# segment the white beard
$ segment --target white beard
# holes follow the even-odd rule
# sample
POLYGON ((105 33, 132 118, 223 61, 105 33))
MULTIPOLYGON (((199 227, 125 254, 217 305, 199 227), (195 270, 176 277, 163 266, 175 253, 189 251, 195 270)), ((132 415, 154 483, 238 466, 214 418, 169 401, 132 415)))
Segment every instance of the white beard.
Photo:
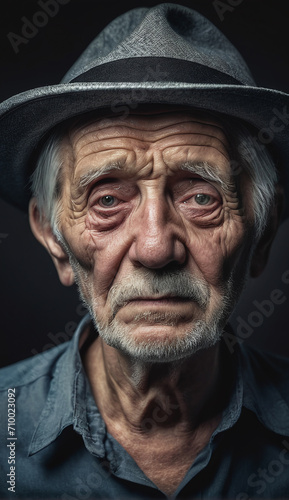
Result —
POLYGON ((210 300, 210 290, 207 284, 202 280, 192 278, 187 271, 177 270, 171 272, 137 269, 133 274, 122 279, 120 283, 111 287, 108 296, 111 308, 111 316, 103 321, 99 318, 97 300, 94 296, 94 291, 90 283, 87 273, 74 260, 73 267, 80 295, 91 315, 94 325, 103 341, 136 361, 156 363, 165 362, 174 362, 192 355, 201 349, 206 349, 215 345, 221 338, 224 325, 228 316, 227 311, 232 309, 234 301, 230 279, 225 291, 220 296, 217 304, 211 314, 205 314, 210 300), (172 330, 180 321, 180 315, 171 310, 166 312, 143 312, 135 315, 131 324, 124 324, 118 320, 117 313, 131 298, 152 296, 157 293, 188 298, 197 304, 202 314, 202 318, 195 318, 188 324, 188 328, 179 335, 157 335, 158 326, 162 328, 167 325, 172 330), (134 335, 134 331, 141 324, 150 325, 155 335, 150 335, 149 339, 145 336, 134 335))
MULTIPOLYGON (((197 352, 198 350, 208 348, 216 344, 221 337, 222 331, 215 326, 210 327, 201 320, 195 322, 187 332, 180 337, 177 336, 158 339, 156 334, 156 340, 151 340, 139 339, 132 335, 133 326, 129 327, 120 324, 118 320, 114 319, 110 325, 102 327, 94 315, 93 321, 102 339, 109 345, 117 349, 136 361, 155 363, 166 362, 174 362, 185 358, 197 352)), ((156 324, 161 322, 162 325, 169 324, 164 322, 163 317, 161 321, 155 315, 149 320, 156 323, 151 327, 156 329, 156 324)), ((170 321, 169 312, 168 314, 168 321, 170 321)))

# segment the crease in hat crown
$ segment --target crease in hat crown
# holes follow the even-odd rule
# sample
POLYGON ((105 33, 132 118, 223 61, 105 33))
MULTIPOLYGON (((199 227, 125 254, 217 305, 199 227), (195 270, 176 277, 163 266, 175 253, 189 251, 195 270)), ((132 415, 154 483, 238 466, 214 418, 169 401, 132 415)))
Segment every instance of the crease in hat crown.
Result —
POLYGON ((87 71, 103 64, 123 59, 151 57, 162 58, 172 58, 196 63, 222 72, 238 80, 241 84, 255 86, 255 82, 247 65, 237 50, 219 29, 206 18, 199 13, 187 7, 168 3, 164 3, 151 8, 139 8, 129 11, 117 18, 104 28, 102 32, 95 38, 63 78, 61 83, 69 83, 87 71))

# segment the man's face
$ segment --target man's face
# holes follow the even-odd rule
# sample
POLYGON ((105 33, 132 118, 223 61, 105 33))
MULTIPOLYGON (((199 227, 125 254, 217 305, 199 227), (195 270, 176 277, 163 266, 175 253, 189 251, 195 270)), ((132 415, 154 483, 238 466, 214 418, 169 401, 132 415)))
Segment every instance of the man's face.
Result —
POLYGON ((245 195, 241 199, 231 172, 227 141, 221 126, 207 117, 180 111, 172 111, 148 115, 136 114, 124 119, 114 117, 84 125, 71 133, 64 146, 67 155, 62 176, 63 187, 62 210, 59 227, 71 252, 71 262, 82 295, 88 305, 100 334, 107 343, 134 357, 150 361, 162 361, 180 359, 200 349, 214 344, 218 339, 242 285, 248 261, 249 247, 245 232, 249 218, 244 216, 245 195))

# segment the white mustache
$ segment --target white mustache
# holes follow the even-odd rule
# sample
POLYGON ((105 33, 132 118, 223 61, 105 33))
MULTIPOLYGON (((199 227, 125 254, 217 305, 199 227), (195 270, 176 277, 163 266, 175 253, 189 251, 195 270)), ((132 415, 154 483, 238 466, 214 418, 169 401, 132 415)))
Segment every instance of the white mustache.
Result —
POLYGON ((164 297, 175 297, 196 302, 199 307, 204 310, 209 302, 210 294, 210 290, 206 282, 198 278, 194 278, 185 270, 169 271, 138 270, 122 279, 120 283, 114 284, 111 288, 108 295, 112 308, 113 316, 115 316, 119 309, 125 306, 129 301, 139 299, 150 299, 148 298, 160 299, 164 297))

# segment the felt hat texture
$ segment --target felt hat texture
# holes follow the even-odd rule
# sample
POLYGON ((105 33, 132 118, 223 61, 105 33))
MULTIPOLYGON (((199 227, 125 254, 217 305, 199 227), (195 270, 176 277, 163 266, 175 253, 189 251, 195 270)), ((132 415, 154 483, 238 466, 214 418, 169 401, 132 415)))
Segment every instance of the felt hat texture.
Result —
POLYGON ((0 197, 26 211, 31 196, 30 177, 35 167, 35 158, 40 142, 54 126, 74 116, 106 108, 117 115, 136 109, 138 105, 152 104, 185 106, 236 117, 254 126, 256 131, 256 140, 275 149, 280 167, 284 166, 284 176, 285 189, 289 190, 289 181, 285 167, 289 154, 288 132, 289 128, 289 95, 280 91, 257 87, 245 62, 235 47, 210 21, 197 12, 184 6, 167 3, 150 8, 136 8, 115 19, 94 39, 64 77, 60 83, 30 90, 13 96, 0 104, 0 197))

